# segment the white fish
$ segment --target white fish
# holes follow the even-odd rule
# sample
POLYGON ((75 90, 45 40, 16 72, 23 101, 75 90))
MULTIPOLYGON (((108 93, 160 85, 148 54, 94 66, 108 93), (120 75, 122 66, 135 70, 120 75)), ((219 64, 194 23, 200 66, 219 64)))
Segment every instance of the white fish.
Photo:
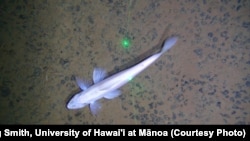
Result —
POLYGON ((90 109, 93 115, 96 115, 99 110, 100 110, 101 106, 98 100, 102 98, 112 99, 118 97, 121 93, 122 92, 118 89, 127 83, 138 74, 146 68, 155 61, 165 52, 173 46, 177 41, 177 37, 171 37, 165 41, 162 49, 160 52, 153 55, 145 59, 139 63, 132 67, 124 70, 118 73, 106 78, 106 71, 102 69, 98 68, 95 68, 93 72, 93 77, 94 85, 91 86, 82 80, 78 78, 76 78, 77 83, 79 86, 83 91, 74 95, 70 101, 68 102, 67 107, 69 109, 77 109, 82 108, 90 104, 90 109))

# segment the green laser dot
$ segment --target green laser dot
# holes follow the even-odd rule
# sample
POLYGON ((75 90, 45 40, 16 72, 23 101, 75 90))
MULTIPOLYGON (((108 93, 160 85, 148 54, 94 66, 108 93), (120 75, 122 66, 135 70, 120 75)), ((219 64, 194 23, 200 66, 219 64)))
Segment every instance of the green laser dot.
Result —
POLYGON ((129 39, 123 39, 122 42, 122 46, 125 48, 129 48, 130 47, 130 43, 129 39))

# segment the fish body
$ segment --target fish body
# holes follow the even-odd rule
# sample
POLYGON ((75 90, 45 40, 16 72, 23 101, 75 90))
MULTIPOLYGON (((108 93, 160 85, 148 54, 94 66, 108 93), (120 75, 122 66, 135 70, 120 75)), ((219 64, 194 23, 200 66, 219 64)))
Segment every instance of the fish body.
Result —
POLYGON ((100 68, 95 68, 93 72, 93 77, 94 85, 90 86, 90 85, 79 78, 76 78, 77 83, 78 85, 83 91, 74 95, 68 103, 67 106, 68 109, 77 109, 82 108, 88 105, 90 105, 90 109, 93 115, 96 115, 99 110, 100 110, 101 106, 98 100, 102 98, 111 99, 118 97, 121 93, 122 92, 118 89, 127 83, 151 64, 157 60, 160 56, 174 45, 177 41, 177 37, 171 37, 164 42, 162 49, 160 52, 153 55, 145 59, 139 63, 131 67, 120 72, 109 77, 106 77, 106 71, 100 68))

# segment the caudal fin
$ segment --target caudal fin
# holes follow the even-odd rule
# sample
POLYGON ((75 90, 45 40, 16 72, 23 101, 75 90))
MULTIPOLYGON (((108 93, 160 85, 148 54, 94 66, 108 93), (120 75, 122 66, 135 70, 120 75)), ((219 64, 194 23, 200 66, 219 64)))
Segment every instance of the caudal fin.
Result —
POLYGON ((178 38, 176 37, 171 37, 167 39, 164 43, 163 47, 161 51, 161 53, 163 53, 167 51, 169 49, 177 42, 178 38))

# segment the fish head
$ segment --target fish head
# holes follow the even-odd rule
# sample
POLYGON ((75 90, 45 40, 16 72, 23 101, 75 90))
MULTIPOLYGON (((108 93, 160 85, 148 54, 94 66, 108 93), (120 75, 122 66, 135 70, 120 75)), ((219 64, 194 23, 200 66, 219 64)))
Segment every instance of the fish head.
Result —
POLYGON ((90 103, 86 103, 82 102, 80 97, 81 95, 81 93, 77 93, 79 94, 74 95, 68 103, 67 106, 68 109, 79 109, 84 107, 90 103))

